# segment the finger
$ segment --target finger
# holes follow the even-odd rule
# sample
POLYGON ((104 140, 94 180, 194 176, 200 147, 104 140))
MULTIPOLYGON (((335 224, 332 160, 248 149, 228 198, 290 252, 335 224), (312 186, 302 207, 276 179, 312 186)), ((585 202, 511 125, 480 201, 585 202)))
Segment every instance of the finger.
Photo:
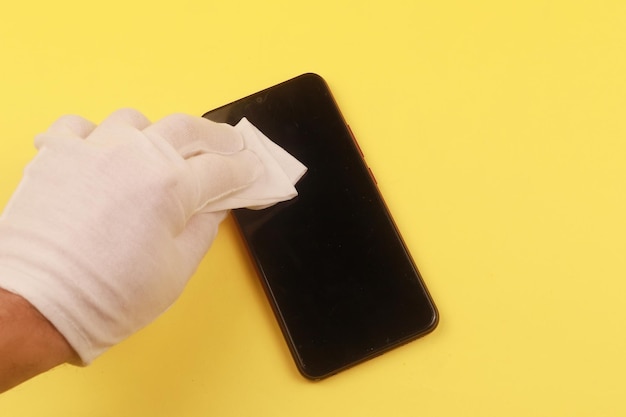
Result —
POLYGON ((38 135, 35 139, 35 146, 38 150, 46 142, 46 138, 53 137, 70 137, 74 139, 85 139, 94 129, 96 125, 90 121, 76 115, 65 115, 56 120, 43 134, 38 135))
POLYGON ((126 108, 115 111, 109 115, 99 126, 120 125, 129 126, 134 128, 138 130, 142 130, 151 124, 150 120, 140 112, 134 109, 126 108))
POLYGON ((208 153, 195 156, 187 161, 190 168, 189 186, 192 187, 192 191, 187 191, 184 195, 195 196, 194 201, 189 201, 188 213, 198 212, 208 203, 233 193, 246 187, 259 177, 263 170, 262 163, 255 154, 247 150, 231 155, 223 155, 212 153, 208 153))
POLYGON ((190 261, 185 263, 194 269, 187 272, 192 274, 209 249, 217 234, 219 225, 227 215, 229 211, 218 211, 220 212, 201 213, 197 213, 189 219, 185 228, 176 240, 180 252, 190 261))
POLYGON ((84 139, 91 133, 96 126, 94 123, 80 116, 74 115, 65 115, 56 120, 47 130, 47 133, 56 134, 70 134, 84 139))
POLYGON ((216 123, 204 118, 182 114, 173 114, 158 121, 144 129, 144 133, 150 137, 158 136, 164 139, 186 159, 202 153, 211 153, 231 154, 243 150, 243 137, 231 125, 216 123))
POLYGON ((136 110, 127 108, 115 111, 99 124, 87 138, 90 143, 95 143, 112 145, 118 143, 125 143, 134 139, 139 140, 145 140, 142 130, 151 124, 151 123, 143 114, 136 110))

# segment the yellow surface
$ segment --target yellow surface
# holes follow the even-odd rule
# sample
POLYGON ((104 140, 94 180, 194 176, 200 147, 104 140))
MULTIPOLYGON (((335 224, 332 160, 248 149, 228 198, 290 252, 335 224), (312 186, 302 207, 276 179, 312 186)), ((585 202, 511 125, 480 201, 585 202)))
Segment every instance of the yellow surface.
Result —
POLYGON ((155 323, 107 353, 88 368, 61 367, 0 396, 1 416, 380 416, 626 416, 626 331, 626 242, 626 2, 617 1, 306 1, 121 1, 40 1, 3 4, 0 22, 0 207, 5 205, 33 153, 32 138, 61 114, 78 113, 97 122, 119 107, 137 107, 154 120, 177 110, 197 114, 304 72, 315 71, 326 78, 355 133, 404 236, 441 311, 441 324, 433 334, 322 382, 310 383, 298 375, 231 221, 227 222, 181 300, 155 323))

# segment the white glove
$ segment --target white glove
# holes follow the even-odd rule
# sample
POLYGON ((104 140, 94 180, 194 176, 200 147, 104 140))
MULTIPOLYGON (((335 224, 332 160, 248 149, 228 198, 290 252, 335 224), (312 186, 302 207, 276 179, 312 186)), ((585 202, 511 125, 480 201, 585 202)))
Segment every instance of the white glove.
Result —
POLYGON ((172 115, 152 124, 138 112, 124 109, 113 114, 97 127, 83 118, 68 116, 60 119, 34 141, 39 152, 27 168, 23 179, 0 219, 0 286, 27 299, 59 330, 86 364, 112 346, 151 322, 171 305, 180 294, 214 239, 219 224, 228 212, 224 209, 208 212, 202 208, 244 189, 264 174, 264 164, 254 153, 244 148, 243 135, 230 126, 214 123, 199 117, 172 115))

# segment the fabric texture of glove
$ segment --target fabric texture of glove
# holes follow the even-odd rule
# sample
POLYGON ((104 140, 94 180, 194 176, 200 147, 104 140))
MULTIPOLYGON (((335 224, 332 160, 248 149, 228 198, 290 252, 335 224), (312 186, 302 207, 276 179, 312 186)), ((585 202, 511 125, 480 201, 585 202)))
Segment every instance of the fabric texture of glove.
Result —
POLYGON ((236 128, 187 115, 171 115, 153 124, 137 111, 123 110, 114 113, 97 126, 77 116, 62 117, 34 141, 39 152, 25 170, 24 177, 0 218, 0 286, 27 299, 59 330, 86 364, 114 345, 154 320, 178 298, 214 239, 220 222, 231 208, 270 205, 296 196, 294 185, 306 169, 244 119, 236 128))

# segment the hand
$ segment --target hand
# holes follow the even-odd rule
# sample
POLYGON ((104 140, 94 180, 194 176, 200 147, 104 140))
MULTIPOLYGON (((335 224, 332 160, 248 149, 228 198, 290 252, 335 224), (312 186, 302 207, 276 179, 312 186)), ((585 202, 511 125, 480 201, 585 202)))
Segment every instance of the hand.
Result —
POLYGON ((84 119, 74 116, 61 118, 35 140, 39 153, 27 168, 23 180, 0 218, 0 286, 23 297, 41 312, 68 341, 84 363, 88 363, 104 351, 152 321, 176 300, 214 239, 218 226, 227 211, 201 212, 206 203, 247 187, 262 171, 261 164, 254 154, 244 149, 241 136, 229 126, 214 123, 202 118, 183 115, 169 116, 153 124, 136 111, 124 110, 113 114, 97 127, 84 119))

